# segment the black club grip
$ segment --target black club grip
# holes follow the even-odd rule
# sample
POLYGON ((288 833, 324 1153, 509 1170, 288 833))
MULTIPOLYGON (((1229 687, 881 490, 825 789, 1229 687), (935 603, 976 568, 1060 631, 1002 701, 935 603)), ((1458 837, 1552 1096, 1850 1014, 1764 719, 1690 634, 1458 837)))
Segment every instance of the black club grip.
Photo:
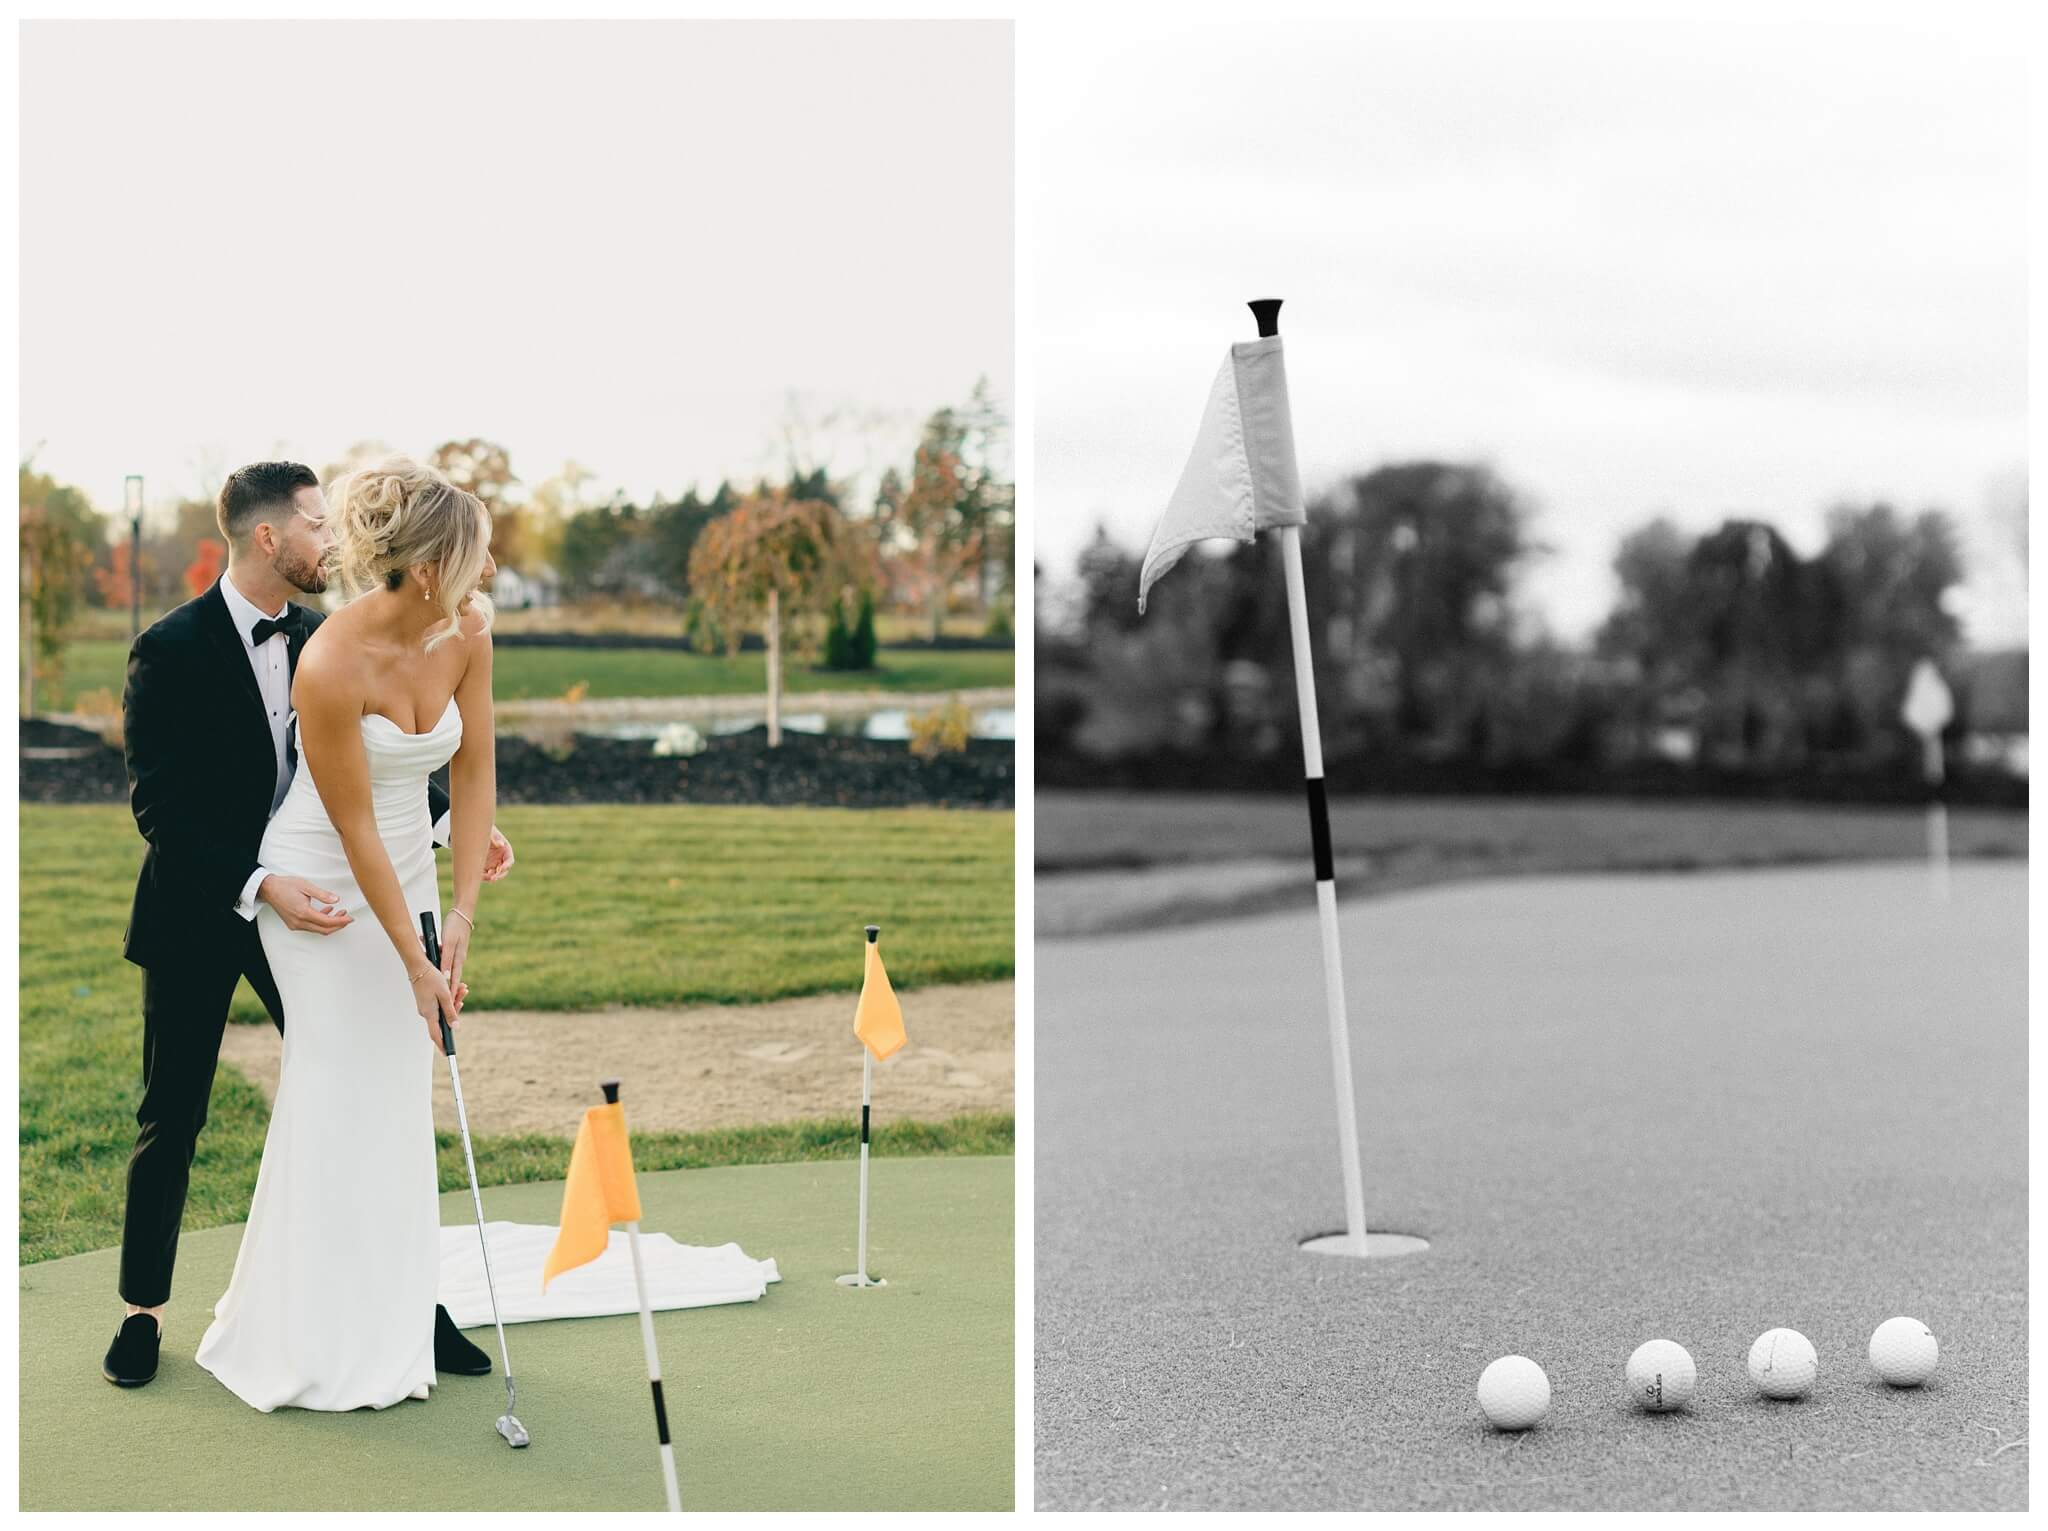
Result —
MULTIPOLYGON (((422 912, 420 920, 424 949, 430 963, 438 970, 441 960, 441 952, 434 915, 430 912, 422 912)), ((441 1013, 438 1018, 445 1054, 452 1057, 456 1051, 451 1029, 445 1013, 441 1013)))

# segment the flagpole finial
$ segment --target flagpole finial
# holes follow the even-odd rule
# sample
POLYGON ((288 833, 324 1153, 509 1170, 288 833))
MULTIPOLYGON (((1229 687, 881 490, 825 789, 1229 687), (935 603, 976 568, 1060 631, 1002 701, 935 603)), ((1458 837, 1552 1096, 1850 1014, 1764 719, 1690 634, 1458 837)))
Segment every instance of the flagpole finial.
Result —
POLYGON ((1255 317, 1260 338, 1278 336, 1277 317, 1283 301, 1274 297, 1249 301, 1248 305, 1255 317))
POLYGON ((876 925, 869 925, 865 927, 866 938, 869 944, 877 944, 879 935, 880 927, 876 925))
POLYGON ((620 1097, 620 1081, 616 1079, 600 1081, 600 1088, 607 1104, 617 1104, 620 1097))

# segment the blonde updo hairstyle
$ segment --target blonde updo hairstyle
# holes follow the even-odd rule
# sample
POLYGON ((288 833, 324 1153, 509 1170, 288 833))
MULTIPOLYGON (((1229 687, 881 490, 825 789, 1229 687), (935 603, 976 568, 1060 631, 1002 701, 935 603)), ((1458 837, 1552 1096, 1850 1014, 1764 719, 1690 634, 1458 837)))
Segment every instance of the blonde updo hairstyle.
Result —
POLYGON ((424 647, 429 652, 452 637, 460 636, 463 609, 478 610, 488 628, 495 610, 490 597, 478 587, 488 553, 491 532, 488 512, 479 497, 452 484, 443 474, 406 457, 395 456, 344 475, 329 487, 326 498, 336 537, 329 559, 346 595, 353 600, 380 587, 397 591, 410 570, 424 579, 431 599, 447 613, 448 621, 429 632, 424 647))

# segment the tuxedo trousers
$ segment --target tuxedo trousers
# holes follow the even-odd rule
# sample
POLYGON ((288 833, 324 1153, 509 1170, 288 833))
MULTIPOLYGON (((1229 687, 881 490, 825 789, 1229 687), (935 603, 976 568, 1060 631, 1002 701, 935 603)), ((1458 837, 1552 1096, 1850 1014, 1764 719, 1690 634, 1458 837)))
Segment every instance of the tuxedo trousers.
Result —
POLYGON ((143 969, 142 1097, 136 1113, 138 1133, 128 1168, 119 1286, 124 1301, 142 1307, 160 1306, 170 1295, 180 1229, 198 1137, 204 1127, 230 1003, 238 982, 246 978, 281 1034, 284 1027, 283 1006, 255 923, 230 915, 221 920, 218 939, 193 942, 173 956, 143 969))

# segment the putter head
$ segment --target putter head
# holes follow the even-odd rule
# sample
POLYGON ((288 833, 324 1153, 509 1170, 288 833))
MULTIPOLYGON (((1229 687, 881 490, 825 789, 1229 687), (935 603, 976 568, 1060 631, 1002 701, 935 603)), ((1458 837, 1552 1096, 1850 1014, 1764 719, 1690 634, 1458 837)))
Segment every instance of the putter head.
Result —
POLYGON ((496 1423, 497 1430, 513 1448, 523 1448, 528 1446, 530 1442, 527 1431, 514 1416, 507 1414, 499 1417, 496 1423))

